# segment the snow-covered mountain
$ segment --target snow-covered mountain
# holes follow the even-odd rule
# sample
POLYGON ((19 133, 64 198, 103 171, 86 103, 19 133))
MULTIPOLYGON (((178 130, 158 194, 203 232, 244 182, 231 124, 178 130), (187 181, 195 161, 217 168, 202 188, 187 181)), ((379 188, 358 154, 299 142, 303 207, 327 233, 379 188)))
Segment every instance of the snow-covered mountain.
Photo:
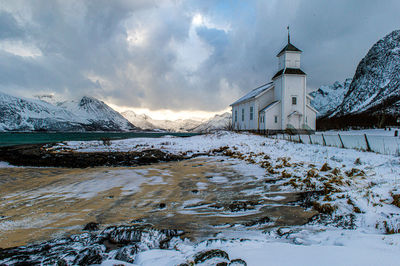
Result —
POLYGON ((142 129, 146 130, 157 129, 157 128, 153 123, 153 119, 145 114, 136 114, 135 112, 131 111, 124 111, 126 112, 122 112, 121 115, 130 122, 136 126, 142 129))
POLYGON ((80 101, 70 101, 56 102, 51 96, 41 97, 37 97, 40 99, 30 99, 11 96, 0 92, 0 131, 126 131, 136 129, 136 127, 103 102, 91 97, 84 96, 80 101))
POLYGON ((352 80, 351 78, 345 80, 345 82, 341 83, 337 81, 332 85, 328 86, 322 86, 316 91, 309 93, 314 98, 311 102, 311 104, 318 112, 316 117, 323 117, 333 112, 343 101, 344 97, 348 90, 352 80))
POLYGON ((399 115, 400 99, 400 29, 392 32, 374 44, 365 57, 360 61, 348 91, 345 96, 342 103, 338 107, 329 117, 340 117, 345 115, 367 113, 374 115, 383 114, 397 116, 399 115))
POLYGON ((196 132, 207 132, 224 129, 229 129, 229 128, 232 123, 232 114, 228 112, 222 114, 216 115, 212 118, 208 120, 196 127, 191 130, 191 131, 196 132))
POLYGON ((135 125, 143 129, 149 130, 150 129, 157 129, 174 132, 186 132, 199 125, 204 121, 200 120, 190 119, 166 120, 157 120, 153 119, 149 116, 144 114, 137 114, 132 111, 126 111, 121 113, 126 119, 135 125))
POLYGON ((206 120, 185 119, 173 120, 157 120, 153 119, 149 116, 144 114, 137 114, 132 111, 126 111, 121 114, 132 123, 137 126, 143 129, 150 130, 157 129, 169 131, 174 132, 207 132, 226 128, 231 121, 231 113, 225 113, 220 115, 216 115, 210 119, 206 120))

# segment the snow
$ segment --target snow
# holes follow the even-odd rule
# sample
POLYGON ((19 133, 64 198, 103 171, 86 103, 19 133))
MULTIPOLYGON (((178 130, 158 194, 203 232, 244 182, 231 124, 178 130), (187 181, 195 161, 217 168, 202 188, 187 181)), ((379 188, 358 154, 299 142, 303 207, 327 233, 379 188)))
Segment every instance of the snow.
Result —
POLYGON ((231 120, 231 113, 218 114, 211 118, 207 120, 180 119, 174 121, 168 120, 157 120, 153 119, 149 116, 144 114, 137 114, 132 111, 127 111, 122 113, 123 116, 134 125, 143 129, 159 129, 168 131, 179 132, 207 132, 215 130, 223 129, 228 125, 231 120))
POLYGON ((230 105, 235 105, 248 100, 252 98, 256 97, 265 91, 269 89, 273 86, 273 83, 272 82, 265 84, 251 91, 230 105))
POLYGON ((130 130, 135 128, 130 123, 117 112, 112 109, 104 103, 94 98, 85 96, 79 101, 66 101, 54 103, 57 99, 47 95, 43 97, 37 96, 40 99, 31 99, 11 96, 0 92, 0 131, 30 131, 39 130, 62 131, 85 131, 87 127, 93 130, 130 130))
POLYGON ((11 165, 7 162, 0 161, 0 168, 10 168, 17 167, 12 165, 11 165))
POLYGON ((399 102, 400 96, 398 88, 399 81, 400 49, 400 30, 395 30, 384 37, 374 44, 363 59, 359 62, 352 82, 342 102, 339 106, 334 115, 342 115, 354 113, 361 113, 370 110, 375 114, 384 112, 388 114, 397 115, 399 111, 395 104, 399 102))
MULTIPOLYGON (((387 234, 388 230, 400 230, 400 209, 392 204, 392 195, 400 193, 400 157, 339 148, 288 142, 284 140, 266 138, 262 136, 229 132, 220 132, 211 134, 195 136, 187 138, 167 137, 156 139, 140 138, 114 141, 109 149, 113 151, 123 151, 142 150, 152 147, 176 154, 185 153, 189 154, 204 153, 223 147, 236 154, 236 158, 246 162, 235 167, 249 175, 249 183, 253 179, 277 180, 275 185, 280 185, 282 192, 278 195, 267 193, 271 200, 281 200, 284 192, 299 191, 322 190, 328 184, 333 187, 333 192, 318 198, 319 205, 328 204, 336 208, 328 220, 316 221, 303 225, 280 228, 272 228, 263 232, 244 230, 239 227, 234 235, 219 234, 212 239, 196 243, 188 240, 174 239, 173 250, 151 250, 139 253, 135 265, 173 265, 192 260, 197 252, 212 249, 220 249, 226 251, 232 259, 241 258, 250 265, 398 265, 400 241, 400 234, 387 234), (339 175, 320 169, 325 163, 332 168, 337 168, 339 175), (354 226, 340 225, 341 220, 352 217, 354 226), (276 173, 270 173, 260 166, 267 161, 276 173), (326 183, 332 178, 340 179, 338 182, 326 183), (289 180, 297 184, 297 187, 291 186, 289 180), (290 176, 285 179, 284 174, 290 176), (309 183, 302 183, 307 179, 309 183)), ((105 146, 99 146, 97 142, 68 142, 67 146, 77 152, 90 152, 103 150, 105 146)), ((224 177, 214 176, 212 182, 225 182, 224 177)), ((243 192, 249 195, 261 192, 257 189, 243 192)), ((219 260, 214 258, 201 265, 210 265, 219 260)), ((198 188, 207 189, 203 184, 197 183, 198 188)), ((243 215, 239 212, 225 215, 243 215)))
POLYGON ((314 98, 311 102, 311 106, 318 111, 317 116, 322 117, 329 114, 335 110, 343 101, 344 97, 348 90, 351 83, 352 79, 346 79, 344 83, 339 83, 337 80, 332 86, 322 86, 317 90, 309 94, 314 98))

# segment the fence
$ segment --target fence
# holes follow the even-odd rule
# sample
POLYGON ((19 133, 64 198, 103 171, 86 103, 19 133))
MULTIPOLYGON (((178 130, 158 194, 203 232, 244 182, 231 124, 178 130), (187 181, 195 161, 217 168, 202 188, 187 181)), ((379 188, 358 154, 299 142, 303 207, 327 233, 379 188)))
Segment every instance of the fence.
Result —
POLYGON ((339 135, 341 134, 333 135, 316 134, 314 135, 301 135, 277 134, 274 138, 281 139, 308 144, 317 144, 327 146, 337 147, 342 148, 347 148, 374 152, 389 155, 393 155, 400 156, 400 138, 398 137, 387 136, 363 135, 339 135))

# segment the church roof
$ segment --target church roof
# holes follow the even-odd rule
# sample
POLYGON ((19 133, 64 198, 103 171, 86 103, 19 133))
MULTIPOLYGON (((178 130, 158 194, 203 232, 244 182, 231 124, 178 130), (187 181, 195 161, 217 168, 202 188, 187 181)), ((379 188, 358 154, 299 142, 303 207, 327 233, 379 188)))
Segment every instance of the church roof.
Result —
POLYGON ((259 111, 260 113, 265 111, 276 104, 280 102, 281 101, 278 100, 274 101, 269 104, 265 107, 259 111))
POLYGON ((301 75, 305 75, 307 74, 300 69, 298 68, 285 68, 287 69, 282 69, 277 72, 272 78, 273 79, 277 78, 278 77, 283 74, 294 74, 301 75))
POLYGON ((232 106, 248 100, 256 97, 262 93, 268 90, 273 87, 273 82, 272 82, 265 84, 259 87, 254 89, 239 99, 230 105, 232 106))
POLYGON ((302 51, 293 45, 289 42, 278 54, 277 57, 278 57, 283 53, 286 51, 302 52, 302 51))

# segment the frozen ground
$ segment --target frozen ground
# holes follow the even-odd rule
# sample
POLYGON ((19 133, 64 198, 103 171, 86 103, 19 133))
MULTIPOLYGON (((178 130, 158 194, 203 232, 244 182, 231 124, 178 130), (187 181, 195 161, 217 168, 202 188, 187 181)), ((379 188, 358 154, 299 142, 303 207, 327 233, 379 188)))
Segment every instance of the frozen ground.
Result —
MULTIPOLYGON (((269 139, 260 136, 224 132, 187 138, 166 137, 158 139, 134 139, 115 141, 108 148, 97 142, 70 142, 65 145, 60 145, 57 149, 71 149, 77 151, 98 151, 102 150, 123 151, 157 148, 174 153, 192 154, 205 153, 223 147, 223 154, 244 160, 264 168, 271 177, 291 191, 323 191, 316 201, 311 206, 321 212, 321 218, 305 226, 290 227, 285 229, 267 231, 263 235, 244 242, 233 240, 193 245, 181 243, 178 247, 178 251, 188 254, 197 249, 220 248, 247 261, 249 265, 262 265, 266 262, 272 265, 397 265, 400 258, 399 247, 400 208, 398 204, 400 191, 400 157, 390 156, 339 148, 293 143, 282 140, 269 139)), ((393 131, 373 130, 365 133, 393 133, 393 131)), ((146 257, 143 253, 140 261, 147 266, 146 257)), ((151 263, 152 259, 150 255, 147 260, 151 263)))
MULTIPOLYGON (((154 249, 142 252, 136 256, 135 263, 139 265, 172 265, 193 261, 196 252, 212 249, 219 249, 228 253, 231 260, 238 258, 245 260, 248 265, 398 265, 400 257, 400 195, 400 157, 325 146, 300 144, 253 135, 222 132, 218 133, 186 138, 165 137, 157 139, 144 138, 113 141, 109 147, 97 141, 83 142, 70 142, 51 148, 54 152, 71 150, 76 152, 85 151, 134 151, 155 148, 178 154, 192 155, 202 153, 223 155, 238 159, 259 167, 265 171, 265 183, 273 182, 287 192, 294 191, 309 191, 313 196, 306 208, 319 211, 320 215, 306 225, 274 228, 252 234, 216 235, 214 239, 198 243, 176 239, 172 250, 162 250, 154 249)), ((222 258, 212 258, 201 265, 210 265, 227 260, 222 258)), ((246 172, 248 169, 245 163, 238 170, 246 172)), ((218 177, 214 182, 224 182, 223 178, 218 177)), ((111 265, 116 262, 110 260, 103 265, 111 265)), ((259 193, 256 188, 248 193, 259 193)))

